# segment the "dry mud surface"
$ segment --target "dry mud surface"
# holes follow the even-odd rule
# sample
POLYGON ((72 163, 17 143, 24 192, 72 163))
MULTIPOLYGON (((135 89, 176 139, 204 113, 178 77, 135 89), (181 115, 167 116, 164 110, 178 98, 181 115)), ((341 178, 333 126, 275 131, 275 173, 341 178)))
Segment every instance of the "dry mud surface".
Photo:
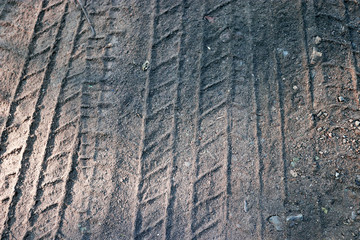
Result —
POLYGON ((97 34, 92 36, 89 24, 77 1, 59 0, 0 0, 0 239, 320 239, 360 239, 360 165, 359 161, 360 127, 359 95, 360 83, 360 3, 355 0, 306 0, 291 1, 229 0, 225 1, 115 0, 82 0, 97 34))

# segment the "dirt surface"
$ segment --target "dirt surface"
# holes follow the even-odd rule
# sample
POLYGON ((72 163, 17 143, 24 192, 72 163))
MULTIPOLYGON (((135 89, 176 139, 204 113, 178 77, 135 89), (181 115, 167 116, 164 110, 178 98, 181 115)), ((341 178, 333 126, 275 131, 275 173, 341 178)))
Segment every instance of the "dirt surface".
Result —
POLYGON ((77 1, 57 0, 0 0, 0 239, 297 239, 360 239, 360 21, 360 4, 355 0, 242 1, 98 0, 82 1, 97 35, 92 37, 90 26, 77 1))

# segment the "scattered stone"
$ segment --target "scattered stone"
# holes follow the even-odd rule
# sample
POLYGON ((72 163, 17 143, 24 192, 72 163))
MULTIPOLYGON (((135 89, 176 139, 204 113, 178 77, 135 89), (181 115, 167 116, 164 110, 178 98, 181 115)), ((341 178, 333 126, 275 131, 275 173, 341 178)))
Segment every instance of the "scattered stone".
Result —
POLYGON ((272 224, 273 224, 276 230, 279 231, 283 231, 284 229, 283 224, 279 216, 272 216, 267 220, 272 224))
POLYGON ((320 44, 321 40, 322 40, 321 37, 317 36, 315 38, 315 44, 320 44))
POLYGON ((295 84, 293 87, 293 90, 297 90, 298 88, 295 84))
POLYGON ((231 37, 231 34, 229 30, 227 30, 229 29, 225 30, 221 33, 220 38, 221 41, 225 43, 230 41, 231 37))
POLYGON ((145 61, 142 66, 142 70, 145 71, 147 71, 149 67, 150 64, 149 61, 145 61))
POLYGON ((314 64, 317 62, 317 61, 321 59, 322 55, 322 53, 317 51, 315 47, 313 47, 313 50, 311 56, 311 62, 309 63, 314 64))
POLYGON ((291 176, 295 177, 299 176, 298 175, 296 171, 291 169, 290 172, 291 176))
POLYGON ((316 116, 319 118, 322 116, 323 112, 321 111, 320 110, 316 116))
POLYGON ((303 215, 301 214, 297 214, 299 215, 294 215, 286 217, 286 221, 287 221, 290 227, 292 227, 296 224, 302 221, 303 221, 303 215))
POLYGON ((246 200, 244 200, 244 212, 248 212, 249 209, 248 204, 246 200))
POLYGON ((356 127, 359 127, 360 125, 360 121, 356 120, 354 124, 355 124, 356 127))
POLYGON ((344 102, 345 101, 344 97, 340 96, 338 98, 339 103, 340 102, 344 102))

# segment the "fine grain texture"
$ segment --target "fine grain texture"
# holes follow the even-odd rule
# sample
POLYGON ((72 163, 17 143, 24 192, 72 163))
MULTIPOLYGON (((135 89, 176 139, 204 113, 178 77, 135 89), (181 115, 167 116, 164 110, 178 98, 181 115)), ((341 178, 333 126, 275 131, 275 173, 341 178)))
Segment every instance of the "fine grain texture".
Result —
POLYGON ((249 239, 359 239, 360 217, 360 104, 360 24, 360 4, 356 1, 293 0, 289 1, 215 0, 190 1, 146 0, 123 1, 117 0, 32 0, 26 1, 4 0, 0 2, 0 239, 249 239))

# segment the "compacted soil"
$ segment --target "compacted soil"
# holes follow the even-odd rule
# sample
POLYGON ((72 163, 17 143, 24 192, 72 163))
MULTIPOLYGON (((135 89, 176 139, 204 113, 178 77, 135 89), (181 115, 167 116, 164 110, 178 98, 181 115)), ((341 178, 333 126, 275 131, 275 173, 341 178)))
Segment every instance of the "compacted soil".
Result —
POLYGON ((0 0, 0 239, 276 239, 360 239, 360 32, 360 3, 356 0, 294 0, 288 1, 272 0, 177 0, 81 0, 0 0))

